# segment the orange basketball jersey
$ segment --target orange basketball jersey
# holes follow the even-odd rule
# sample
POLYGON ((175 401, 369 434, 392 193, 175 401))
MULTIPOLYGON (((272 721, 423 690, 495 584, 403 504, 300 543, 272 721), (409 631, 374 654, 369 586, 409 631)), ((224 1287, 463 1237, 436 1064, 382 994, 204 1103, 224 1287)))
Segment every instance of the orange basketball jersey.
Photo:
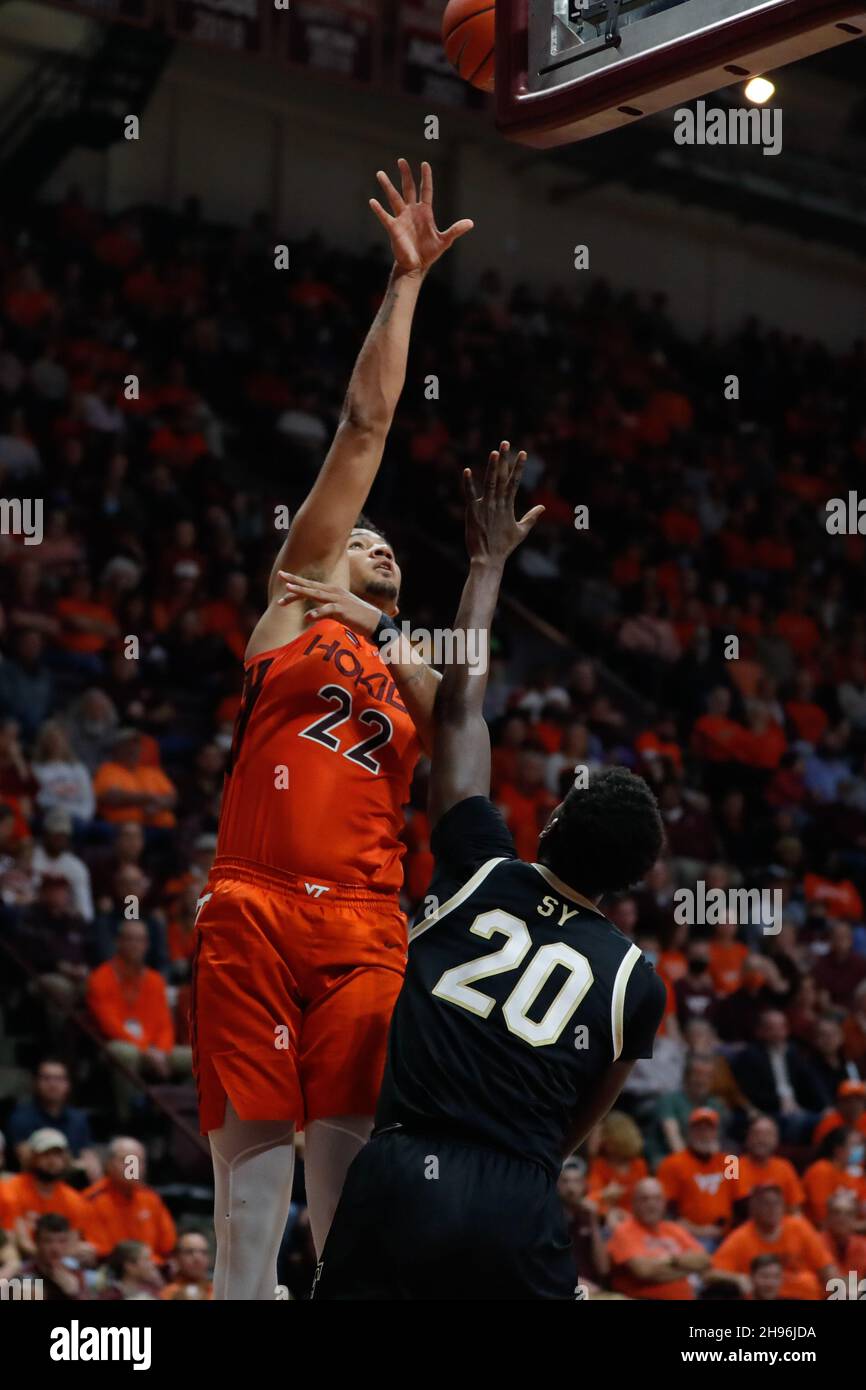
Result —
POLYGON ((315 879, 395 892, 401 887, 403 846, 398 840, 413 771, 420 749, 415 727, 401 700, 389 669, 372 643, 332 619, 322 619, 284 646, 257 655, 246 664, 244 686, 224 788, 216 858, 229 857, 315 879))

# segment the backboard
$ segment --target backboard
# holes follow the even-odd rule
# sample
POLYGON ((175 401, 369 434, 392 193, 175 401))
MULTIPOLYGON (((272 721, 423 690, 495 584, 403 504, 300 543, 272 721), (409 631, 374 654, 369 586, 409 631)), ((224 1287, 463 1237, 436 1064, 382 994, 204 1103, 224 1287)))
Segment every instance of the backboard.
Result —
POLYGON ((815 52, 866 35, 866 0, 496 0, 496 110, 498 127, 509 139, 541 147, 579 141, 755 75, 761 75, 815 52))

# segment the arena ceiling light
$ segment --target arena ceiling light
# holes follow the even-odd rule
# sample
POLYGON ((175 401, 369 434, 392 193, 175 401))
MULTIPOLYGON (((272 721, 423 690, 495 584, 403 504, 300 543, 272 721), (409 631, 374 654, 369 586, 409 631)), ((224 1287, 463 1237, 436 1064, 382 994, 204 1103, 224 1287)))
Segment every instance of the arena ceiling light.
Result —
POLYGON ((753 77, 745 86, 744 93, 747 99, 756 104, 763 104, 773 96, 776 90, 773 82, 765 77, 753 77))

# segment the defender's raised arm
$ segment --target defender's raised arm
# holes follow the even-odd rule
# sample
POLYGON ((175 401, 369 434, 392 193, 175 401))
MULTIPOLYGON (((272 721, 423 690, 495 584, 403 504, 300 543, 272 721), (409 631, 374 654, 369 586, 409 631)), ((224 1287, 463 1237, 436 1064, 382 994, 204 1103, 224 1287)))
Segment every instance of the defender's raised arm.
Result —
MULTIPOLYGON (((465 470, 463 477, 466 506, 466 542, 471 564, 455 622, 456 642, 472 633, 478 637, 478 651, 489 652, 489 630, 496 607, 505 560, 520 545, 545 509, 536 505, 519 522, 514 515, 514 504, 526 455, 521 451, 512 465, 509 442, 503 442, 489 457, 480 496, 476 496, 471 470, 465 470)), ((473 666, 466 662, 446 666, 434 712, 433 754, 429 790, 429 812, 432 826, 455 804, 470 796, 490 794, 490 739, 483 713, 488 664, 486 660, 473 666)), ((468 640, 464 640, 464 650, 473 650, 468 640)))

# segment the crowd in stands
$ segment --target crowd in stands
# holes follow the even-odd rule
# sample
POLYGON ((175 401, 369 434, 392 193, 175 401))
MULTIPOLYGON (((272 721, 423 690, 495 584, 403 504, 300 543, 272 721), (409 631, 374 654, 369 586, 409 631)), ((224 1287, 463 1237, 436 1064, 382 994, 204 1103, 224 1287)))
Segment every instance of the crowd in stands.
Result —
MULTIPOLYGON (((866 1276, 866 664, 863 535, 830 533, 825 503, 854 489, 866 459, 866 346, 841 353, 749 323, 727 338, 676 330, 659 295, 648 301, 589 279, 584 293, 507 288, 491 273, 463 300, 441 279, 422 296, 406 387, 370 512, 405 562, 404 615, 429 628, 450 624, 462 573, 460 472, 505 436, 528 450, 524 494, 547 513, 505 578, 507 591, 566 638, 549 644, 501 610, 486 709, 494 741, 493 788, 523 858, 533 859, 537 832, 579 769, 624 762, 655 787, 667 829, 668 851, 636 890, 602 906, 651 958, 668 986, 668 1008, 653 1060, 638 1063, 616 1110, 560 1180, 583 1282, 628 1297, 825 1297, 828 1279, 866 1276), (768 893, 774 915, 683 916, 680 890, 768 893)), ((33 1094, 4 1052, 0 1112, 9 1176, 0 1175, 0 1278, 36 1269, 53 1297, 207 1297, 210 1242, 180 1205, 178 1226, 146 1179, 148 1152, 134 1136, 147 1111, 142 1085, 189 1085, 188 1003, 195 909, 214 851, 223 773, 239 701, 243 656, 279 540, 279 508, 300 503, 329 444, 355 353, 383 291, 387 268, 378 249, 352 256, 313 240, 293 245, 291 272, 274 270, 276 231, 262 215, 244 230, 208 225, 193 201, 176 214, 146 208, 107 218, 71 190, 60 204, 4 213, 0 222, 0 487, 4 498, 40 498, 41 534, 0 533, 0 948, 25 979, 22 1031, 41 1045, 16 1061, 37 1069, 33 1094), (106 1066, 95 1142, 84 1109, 72 1107, 80 1060, 75 1019, 83 1020, 106 1066)), ((432 871, 422 765, 407 815, 404 908, 421 903, 432 871)), ((300 1186, 283 1266, 306 1280, 311 1260, 300 1186)))

